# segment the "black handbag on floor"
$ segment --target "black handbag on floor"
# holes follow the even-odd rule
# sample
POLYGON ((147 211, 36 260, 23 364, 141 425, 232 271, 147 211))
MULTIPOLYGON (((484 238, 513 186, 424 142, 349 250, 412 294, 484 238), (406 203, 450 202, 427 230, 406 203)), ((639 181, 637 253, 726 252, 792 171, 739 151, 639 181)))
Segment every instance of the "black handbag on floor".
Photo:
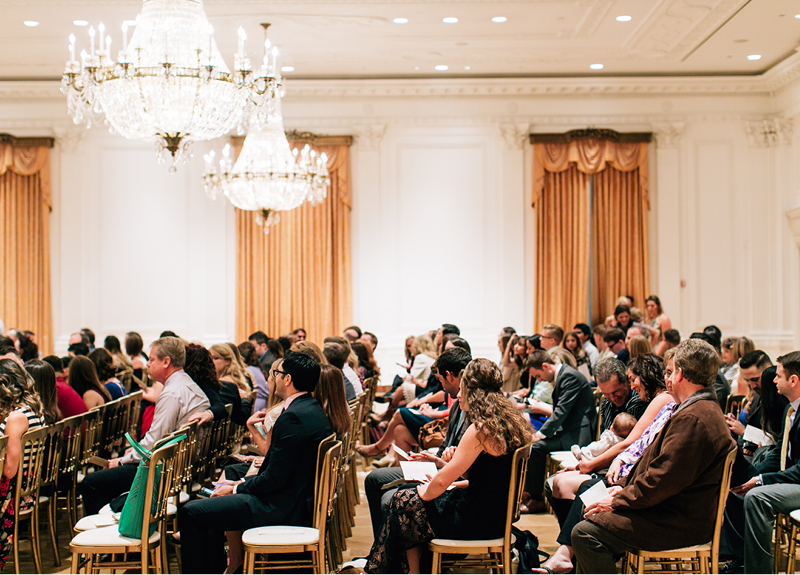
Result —
POLYGON ((513 547, 517 552, 519 564, 518 573, 532 573, 533 569, 541 568, 541 561, 549 558, 548 554, 538 549, 539 542, 537 537, 533 533, 528 530, 524 531, 512 526, 512 533, 516 538, 513 547))

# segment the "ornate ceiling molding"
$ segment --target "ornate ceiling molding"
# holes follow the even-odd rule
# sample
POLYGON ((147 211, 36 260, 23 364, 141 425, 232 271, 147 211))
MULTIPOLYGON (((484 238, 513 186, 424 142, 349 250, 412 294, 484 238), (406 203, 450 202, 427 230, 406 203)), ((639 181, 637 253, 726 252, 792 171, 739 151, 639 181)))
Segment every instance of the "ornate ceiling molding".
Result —
POLYGON ((498 125, 500 132, 505 144, 505 149, 510 151, 521 150, 524 148, 525 141, 530 132, 530 123, 503 123, 498 125))
POLYGON ((672 149, 677 148, 677 144, 685 129, 685 122, 663 122, 661 123, 654 123, 654 133, 658 149, 672 149))
POLYGON ((386 132, 387 124, 369 124, 368 125, 360 124, 355 126, 356 142, 361 150, 368 151, 379 151, 381 142, 386 132))
POLYGON ((791 145, 792 141, 793 125, 792 120, 787 118, 774 118, 758 121, 754 121, 746 122, 745 127, 750 146, 758 148, 765 147, 774 147, 782 145, 791 145))

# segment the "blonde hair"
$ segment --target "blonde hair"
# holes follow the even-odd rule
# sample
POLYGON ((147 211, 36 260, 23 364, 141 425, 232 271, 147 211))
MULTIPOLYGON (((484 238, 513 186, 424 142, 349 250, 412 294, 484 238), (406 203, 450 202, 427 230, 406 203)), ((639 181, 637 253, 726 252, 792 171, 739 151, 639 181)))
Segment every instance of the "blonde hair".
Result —
POLYGON ((642 336, 633 336, 630 340, 628 347, 631 360, 641 355, 651 353, 651 348, 649 340, 642 336))
POLYGON ((226 344, 214 344, 209 348, 209 352, 220 357, 228 362, 222 373, 218 376, 221 380, 224 376, 229 376, 239 388, 247 392, 251 391, 248 387, 239 362, 238 363, 230 347, 226 344))
POLYGON ((415 337, 411 349, 411 353, 415 356, 421 354, 427 355, 433 359, 437 359, 438 355, 432 340, 428 335, 424 334, 415 337))
POLYGON ((237 364, 246 384, 250 390, 247 391, 252 391, 256 387, 254 379, 243 360, 238 348, 235 343, 230 342, 225 343, 233 353, 234 359, 237 364))
POLYGON ((552 359, 558 363, 564 364, 568 365, 574 369, 577 369, 577 362, 575 356, 568 349, 561 347, 554 350, 549 354, 552 359))

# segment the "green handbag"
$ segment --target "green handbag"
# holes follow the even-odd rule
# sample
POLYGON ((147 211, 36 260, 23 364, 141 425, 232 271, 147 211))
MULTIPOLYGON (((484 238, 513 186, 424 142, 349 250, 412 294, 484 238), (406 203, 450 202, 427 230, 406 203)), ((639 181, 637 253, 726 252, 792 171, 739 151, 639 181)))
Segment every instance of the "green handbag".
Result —
MULTIPOLYGON (((120 515, 118 530, 122 536, 138 539, 141 537, 149 467, 149 463, 152 453, 143 447, 132 438, 130 434, 125 433, 126 440, 141 457, 133 482, 120 515)), ((156 443, 156 449, 178 443, 186 438, 186 434, 181 434, 162 444, 156 443)), ((158 501, 158 491, 154 489, 152 495, 151 512, 155 511, 158 501)), ((161 470, 160 462, 154 473, 154 485, 157 486, 160 480, 161 470)), ((149 536, 155 532, 156 524, 150 524, 149 536)))

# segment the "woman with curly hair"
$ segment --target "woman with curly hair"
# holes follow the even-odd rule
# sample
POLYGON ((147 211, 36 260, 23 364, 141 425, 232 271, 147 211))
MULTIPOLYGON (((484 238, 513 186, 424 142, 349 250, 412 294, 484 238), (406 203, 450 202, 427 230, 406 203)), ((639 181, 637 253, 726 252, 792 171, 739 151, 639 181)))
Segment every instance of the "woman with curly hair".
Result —
POLYGON ((31 429, 39 427, 45 422, 42 406, 34 387, 34 380, 15 362, 4 358, 0 363, 0 433, 8 437, 6 456, 0 480, 0 569, 2 569, 13 546, 14 522, 15 514, 28 510, 33 504, 33 498, 21 500, 19 509, 15 509, 14 500, 19 465, 27 466, 30 454, 22 452, 22 436, 31 429))
POLYGON ((503 536, 512 460, 515 450, 531 441, 531 427, 502 392, 503 378, 499 367, 489 360, 480 358, 471 361, 464 370, 458 397, 462 410, 466 412, 470 424, 456 450, 447 450, 437 464, 444 464, 430 482, 411 489, 399 489, 393 497, 379 535, 372 548, 365 569, 368 573, 420 573, 420 561, 429 541, 435 538, 464 539, 489 539, 503 536), (468 482, 457 481, 467 474, 468 482), (447 490, 455 482, 456 489, 447 490))

